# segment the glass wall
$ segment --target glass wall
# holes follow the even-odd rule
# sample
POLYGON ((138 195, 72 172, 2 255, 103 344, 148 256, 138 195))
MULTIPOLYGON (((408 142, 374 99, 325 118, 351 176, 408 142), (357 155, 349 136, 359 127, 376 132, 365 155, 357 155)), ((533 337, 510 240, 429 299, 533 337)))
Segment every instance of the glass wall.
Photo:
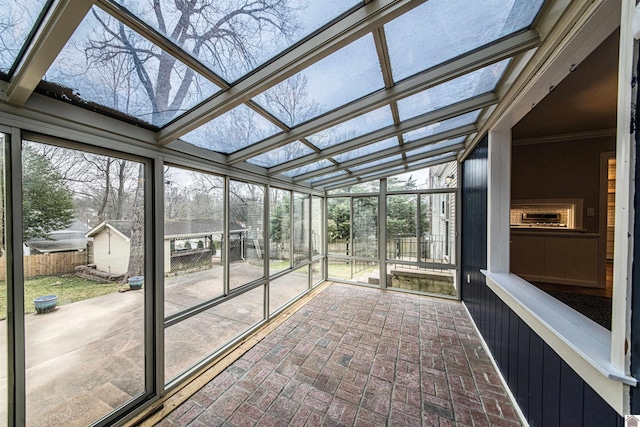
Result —
POLYGON ((271 281, 269 285, 269 301, 270 313, 272 314, 299 295, 309 289, 309 267, 306 265, 292 272, 271 281))
POLYGON ((312 196, 312 200, 311 215, 312 215, 311 222, 312 233, 311 238, 311 253, 312 257, 324 254, 324 244, 323 221, 322 222, 323 214, 323 199, 316 196, 312 196))
POLYGON ((332 197, 327 200, 327 221, 328 251, 329 255, 327 277, 335 279, 378 285, 379 281, 378 205, 378 195, 367 196, 355 195, 350 197, 332 197))
POLYGON ((333 255, 349 255, 350 236, 351 211, 350 206, 350 198, 346 197, 338 197, 327 199, 327 222, 328 254, 333 255))
POLYGON ((275 188, 270 188, 270 208, 269 213, 270 217, 269 226, 269 235, 270 249, 269 254, 270 258, 269 263, 269 273, 273 274, 291 267, 291 258, 290 254, 291 250, 290 232, 291 226, 291 192, 275 188))
POLYGON ((417 195, 413 194, 387 195, 387 216, 386 220, 387 238, 386 251, 387 259, 394 260, 418 261, 418 235, 417 212, 417 195))
POLYGON ((293 225, 294 264, 297 264, 303 261, 309 260, 310 242, 310 208, 311 200, 310 195, 294 192, 293 215, 294 220, 293 225))
POLYGON ((229 185, 229 199, 228 203, 229 211, 229 289, 232 290, 251 282, 264 278, 264 216, 265 186, 232 180, 229 185))
MULTIPOLYGON (((163 159, 146 159, 94 146, 32 135, 12 147, 7 134, 0 133, 0 165, 2 209, 5 213, 5 152, 22 157, 15 170, 23 191, 12 198, 23 203, 16 211, 24 227, 12 232, 24 246, 22 263, 8 287, 5 252, 7 245, 5 219, 11 217, 3 213, 0 259, 0 321, 6 325, 0 329, 0 363, 9 367, 0 373, 0 424, 9 422, 11 399, 23 403, 27 425, 81 426, 114 421, 143 401, 175 386, 225 348, 260 325, 268 314, 281 310, 324 279, 324 198, 300 191, 277 189, 183 166, 163 163, 163 159), (8 360, 12 336, 7 333, 7 313, 17 313, 17 324, 24 322, 25 335, 17 336, 16 358, 25 360, 25 371, 13 372, 8 360), (156 297, 162 297, 163 313, 155 313, 152 308, 156 297), (273 280, 266 280, 266 253, 270 254, 269 271, 273 280), (163 209, 150 209, 156 198, 163 200, 163 209), (12 376, 20 385, 14 389, 5 386, 12 376), (153 344, 157 341, 164 343, 162 357, 153 344), (152 387, 156 377, 164 377, 164 384, 152 387), (12 299, 10 289, 19 292, 12 299)), ((21 417, 22 407, 17 407, 14 416, 21 417)), ((363 228, 360 234, 370 237, 371 233, 363 228)))
POLYGON ((357 197, 353 198, 353 224, 352 228, 353 240, 353 255, 359 257, 378 258, 378 196, 371 197, 357 197))
POLYGON ((221 255, 223 251, 224 219, 224 177, 170 166, 164 169, 164 263, 165 284, 164 288, 165 302, 165 315, 170 315, 224 294, 224 263, 221 255))
POLYGON ((145 294, 153 289, 153 281, 145 276, 145 165, 138 161, 27 141, 22 143, 22 192, 23 238, 25 351, 26 355, 26 425, 88 425, 145 392, 145 294))
POLYGON ((248 330, 253 326, 264 319, 264 286, 259 286, 214 306, 165 329, 165 380, 169 382, 199 363, 206 360, 209 356, 248 330))
POLYGON ((456 199, 457 167, 455 163, 448 163, 426 169, 388 178, 386 231, 387 229, 386 257, 387 271, 387 287, 450 296, 457 296, 456 233, 456 199))

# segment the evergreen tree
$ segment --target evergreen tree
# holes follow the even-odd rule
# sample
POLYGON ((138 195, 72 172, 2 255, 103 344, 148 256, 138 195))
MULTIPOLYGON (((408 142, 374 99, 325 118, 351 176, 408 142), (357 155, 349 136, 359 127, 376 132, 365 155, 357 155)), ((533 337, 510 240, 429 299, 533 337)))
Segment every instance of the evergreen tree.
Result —
POLYGON ((41 237, 45 238, 52 231, 64 229, 71 225, 74 215, 74 207, 72 193, 65 185, 63 177, 54 169, 49 160, 36 152, 26 144, 23 149, 23 236, 24 240, 41 237))

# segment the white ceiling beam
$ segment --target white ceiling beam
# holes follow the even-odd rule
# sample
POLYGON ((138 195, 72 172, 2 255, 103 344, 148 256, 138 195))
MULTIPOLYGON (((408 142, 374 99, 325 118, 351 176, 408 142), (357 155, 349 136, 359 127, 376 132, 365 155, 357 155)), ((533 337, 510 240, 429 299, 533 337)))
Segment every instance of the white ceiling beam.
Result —
POLYGON ((489 93, 428 113, 405 121, 397 125, 390 126, 346 142, 329 147, 317 153, 313 153, 285 163, 271 168, 268 171, 269 175, 277 174, 306 164, 311 163, 373 143, 436 123, 448 118, 453 117, 491 105, 496 103, 499 100, 495 94, 489 93))
POLYGON ((398 0, 373 0, 289 51, 277 59, 269 63, 238 83, 228 90, 189 112, 161 130, 158 134, 157 142, 161 145, 166 145, 214 118, 228 111, 314 63, 326 57, 375 29, 423 3, 427 0, 404 1, 398 0))
MULTIPOLYGON (((375 166, 375 168, 385 169, 396 166, 403 165, 424 159, 442 155, 450 153, 456 155, 454 154, 465 148, 464 142, 458 143, 425 152, 417 156, 413 156, 410 160, 401 159, 385 163, 383 165, 375 166)), ((348 172, 351 176, 355 175, 359 176, 365 174, 371 173, 372 169, 369 168, 360 170, 348 172)), ((294 182, 303 184, 304 180, 303 180, 294 179, 294 182)), ((340 170, 346 168, 341 168, 340 170)))
POLYGON ((534 31, 528 31, 508 38, 439 66, 431 70, 406 79, 388 89, 374 93, 295 128, 290 131, 278 134, 229 155, 228 160, 229 164, 234 164, 315 133, 398 100, 422 91, 483 67, 537 47, 540 41, 538 34, 534 31))
MULTIPOLYGON (((390 148, 345 162, 340 163, 339 166, 332 166, 294 177, 294 181, 302 181, 334 172, 347 168, 349 168, 390 156, 401 154, 430 145, 450 139, 457 138, 461 136, 469 135, 477 131, 476 126, 472 124, 451 130, 440 134, 434 135, 414 141, 409 144, 390 148)), ((446 147, 450 151, 459 148, 451 148, 453 145, 446 147)))
POLYGON ((62 0, 55 3, 44 19, 33 40, 18 66, 7 88, 5 95, 5 100, 13 104, 24 105, 42 79, 47 71, 94 3, 90 0, 62 0))
MULTIPOLYGON (((457 160, 457 153, 452 153, 451 155, 429 162, 415 166, 407 167, 400 171, 396 170, 383 172, 363 178, 361 176, 370 174, 378 170, 383 171, 403 164, 402 160, 391 162, 365 170, 364 170, 350 176, 342 176, 317 182, 312 184, 312 188, 316 189, 320 188, 326 191, 348 185, 352 185, 358 182, 367 182, 375 179, 379 179, 429 167, 457 160), (354 182, 346 182, 330 186, 328 185, 338 182, 345 181, 349 181, 349 177, 354 182)), ((417 161, 427 159, 434 156, 418 156, 413 161, 417 161)))

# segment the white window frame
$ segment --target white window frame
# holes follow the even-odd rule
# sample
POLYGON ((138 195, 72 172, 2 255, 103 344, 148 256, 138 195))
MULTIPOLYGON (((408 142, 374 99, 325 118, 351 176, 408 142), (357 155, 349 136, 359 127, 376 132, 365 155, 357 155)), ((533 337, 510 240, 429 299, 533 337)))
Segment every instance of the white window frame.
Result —
POLYGON ((630 311, 632 251, 633 244, 634 144, 628 129, 631 115, 632 91, 629 83, 632 77, 634 42, 631 31, 631 22, 635 5, 635 0, 603 0, 593 2, 532 77, 523 87, 523 91, 504 109, 488 130, 489 140, 488 171, 488 255, 486 276, 487 285, 588 384, 621 415, 628 414, 630 408, 629 387, 637 384, 636 379, 630 376, 630 357, 626 344, 630 338, 630 311), (510 231, 509 220, 511 180, 511 128, 536 104, 548 93, 548 88, 560 82, 569 72, 571 65, 578 64, 602 42, 611 32, 612 25, 621 27, 620 48, 616 156, 617 160, 616 215, 612 327, 609 331, 510 272, 510 231))

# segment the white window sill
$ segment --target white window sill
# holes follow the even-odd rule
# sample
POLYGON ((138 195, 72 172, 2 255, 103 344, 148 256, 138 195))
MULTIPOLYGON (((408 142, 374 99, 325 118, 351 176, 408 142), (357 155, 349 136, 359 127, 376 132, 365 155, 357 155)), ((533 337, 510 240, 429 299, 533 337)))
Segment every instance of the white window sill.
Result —
POLYGON ((611 332, 583 315, 514 274, 494 273, 482 270, 487 279, 487 285, 493 291, 586 381, 595 390, 604 397, 610 392, 618 393, 614 391, 622 384, 636 386, 637 380, 621 371, 611 364, 611 332))

